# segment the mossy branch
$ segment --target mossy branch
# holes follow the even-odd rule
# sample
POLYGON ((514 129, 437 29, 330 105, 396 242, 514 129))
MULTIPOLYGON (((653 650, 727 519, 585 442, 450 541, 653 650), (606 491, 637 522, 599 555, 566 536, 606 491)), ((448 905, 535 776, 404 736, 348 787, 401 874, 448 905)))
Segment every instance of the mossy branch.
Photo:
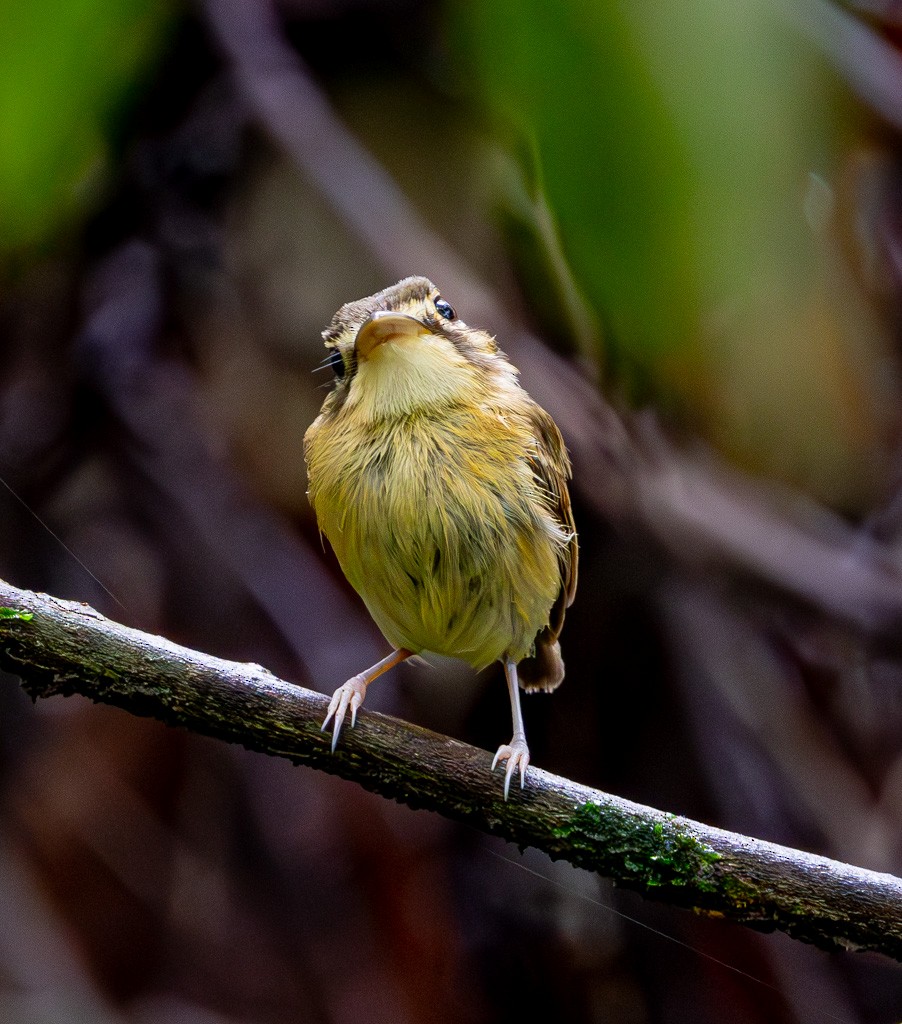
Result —
POLYGON ((510 802, 503 802, 500 775, 490 773, 491 754, 429 731, 364 709, 354 730, 345 728, 338 750, 331 755, 328 735, 319 732, 328 698, 279 680, 261 667, 220 660, 112 622, 86 606, 18 589, 0 581, 0 667, 18 675, 32 698, 77 694, 144 716, 342 776, 374 792, 418 808, 426 808, 605 875, 646 896, 766 931, 777 929, 826 949, 875 950, 902 961, 902 880, 725 831, 608 795, 531 767, 526 789, 513 788, 510 802))

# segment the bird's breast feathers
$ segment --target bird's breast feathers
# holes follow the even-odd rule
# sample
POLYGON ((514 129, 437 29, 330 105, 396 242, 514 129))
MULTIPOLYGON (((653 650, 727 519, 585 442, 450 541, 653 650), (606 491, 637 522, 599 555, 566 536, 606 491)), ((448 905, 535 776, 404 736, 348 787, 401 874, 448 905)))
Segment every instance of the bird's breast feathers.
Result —
POLYGON ((538 443, 528 416, 486 407, 449 408, 439 414, 425 413, 400 417, 375 429, 354 415, 320 417, 306 437, 310 493, 320 527, 330 542, 349 581, 361 595, 386 638, 396 646, 454 655, 480 668, 506 655, 517 660, 527 655, 560 590, 561 564, 572 535, 553 513, 553 505, 533 470, 538 443))

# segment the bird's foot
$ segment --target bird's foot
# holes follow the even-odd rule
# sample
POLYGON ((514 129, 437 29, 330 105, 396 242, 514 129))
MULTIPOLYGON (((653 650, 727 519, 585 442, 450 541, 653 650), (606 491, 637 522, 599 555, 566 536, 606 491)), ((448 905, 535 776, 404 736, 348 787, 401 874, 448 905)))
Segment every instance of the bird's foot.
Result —
POLYGON ((529 750, 525 738, 522 733, 516 733, 509 744, 500 746, 493 759, 492 766, 493 771, 499 761, 507 761, 504 788, 504 800, 508 800, 511 779, 515 771, 519 767, 521 790, 524 786, 526 773, 530 760, 529 750))
POLYGON ((321 731, 325 731, 334 715, 333 735, 331 749, 335 752, 341 729, 350 706, 351 712, 351 728, 355 726, 357 713, 366 695, 367 682, 361 674, 351 678, 335 691, 330 703, 321 731))

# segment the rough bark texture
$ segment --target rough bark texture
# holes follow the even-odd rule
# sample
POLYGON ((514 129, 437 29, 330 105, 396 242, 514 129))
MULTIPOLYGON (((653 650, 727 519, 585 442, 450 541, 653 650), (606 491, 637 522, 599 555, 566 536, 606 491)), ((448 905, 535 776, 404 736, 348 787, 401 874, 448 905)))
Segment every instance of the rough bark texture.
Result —
POLYGON ((902 880, 725 831, 608 795, 531 767, 526 790, 513 787, 510 802, 503 802, 500 773, 490 774, 490 753, 391 718, 362 710, 356 729, 345 728, 337 752, 330 754, 328 735, 319 732, 328 698, 281 681, 259 666, 226 662, 112 622, 86 606, 14 588, 0 580, 0 666, 22 678, 25 689, 34 698, 76 693, 142 715, 342 776, 384 796, 439 813, 608 876, 646 896, 767 931, 777 929, 826 949, 875 950, 902 961, 902 880))

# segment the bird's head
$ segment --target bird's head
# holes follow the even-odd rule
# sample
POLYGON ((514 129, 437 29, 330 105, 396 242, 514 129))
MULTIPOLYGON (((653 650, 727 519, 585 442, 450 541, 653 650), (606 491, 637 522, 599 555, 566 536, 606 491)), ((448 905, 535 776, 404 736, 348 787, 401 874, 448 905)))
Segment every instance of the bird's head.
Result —
POLYGON ((492 385, 506 380, 513 384, 516 373, 491 336, 462 322, 432 282, 423 277, 410 277, 372 296, 341 306, 323 335, 336 377, 335 387, 326 402, 324 412, 352 414, 372 421, 480 399, 492 385))

